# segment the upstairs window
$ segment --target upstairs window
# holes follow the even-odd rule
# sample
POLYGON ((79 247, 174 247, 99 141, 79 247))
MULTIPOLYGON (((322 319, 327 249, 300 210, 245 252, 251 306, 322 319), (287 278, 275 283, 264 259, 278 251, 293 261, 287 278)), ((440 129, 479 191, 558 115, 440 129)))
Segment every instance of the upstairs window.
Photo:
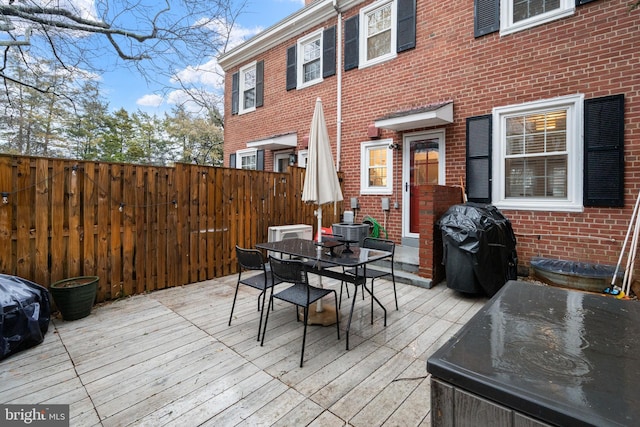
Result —
POLYGON ((414 49, 416 45, 416 0, 379 0, 361 9, 359 13, 345 20, 344 27, 344 71, 366 67, 383 62, 396 57, 398 53, 414 49))
POLYGON ((252 111, 254 111, 256 106, 256 64, 254 63, 245 67, 240 70, 240 114, 252 111))
POLYGON ((501 34, 506 34, 528 28, 573 14, 575 9, 575 0, 507 0, 501 2, 501 34))
POLYGON ((323 31, 320 30, 302 39, 298 43, 298 49, 300 61, 298 63, 298 76, 297 80, 299 83, 298 88, 308 86, 322 81, 322 59, 323 45, 322 40, 323 31))
POLYGON ((298 40, 296 44, 287 48, 286 59, 286 90, 301 89, 321 82, 325 79, 336 74, 336 25, 325 29, 320 29, 298 40))
POLYGON ((377 2, 368 7, 361 10, 362 35, 361 40, 361 51, 360 65, 361 67, 375 64, 396 57, 396 3, 393 1, 377 2))
POLYGON ((501 35, 505 35, 563 18, 572 15, 575 11, 575 7, 595 0, 474 0, 474 36, 478 37, 495 32, 499 30, 501 35))
POLYGON ((243 114, 253 111, 258 107, 263 107, 264 89, 264 61, 258 61, 246 65, 232 75, 231 110, 232 114, 243 114))

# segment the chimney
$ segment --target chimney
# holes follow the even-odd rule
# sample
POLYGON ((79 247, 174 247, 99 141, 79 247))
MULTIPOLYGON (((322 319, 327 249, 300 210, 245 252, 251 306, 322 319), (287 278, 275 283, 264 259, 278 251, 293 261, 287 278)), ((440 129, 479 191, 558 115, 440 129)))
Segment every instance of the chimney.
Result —
POLYGON ((305 0, 305 7, 314 2, 316 0, 305 0))

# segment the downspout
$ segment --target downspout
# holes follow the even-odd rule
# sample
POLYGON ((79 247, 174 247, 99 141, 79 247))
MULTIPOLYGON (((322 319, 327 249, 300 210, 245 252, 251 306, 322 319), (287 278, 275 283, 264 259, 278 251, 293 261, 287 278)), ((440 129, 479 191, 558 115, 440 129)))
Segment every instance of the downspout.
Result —
POLYGON ((336 39, 337 47, 336 51, 337 59, 337 96, 337 115, 336 158, 336 167, 339 172, 341 169, 341 143, 342 121, 342 14, 339 8, 338 0, 333 0, 333 6, 337 13, 337 41, 336 39))

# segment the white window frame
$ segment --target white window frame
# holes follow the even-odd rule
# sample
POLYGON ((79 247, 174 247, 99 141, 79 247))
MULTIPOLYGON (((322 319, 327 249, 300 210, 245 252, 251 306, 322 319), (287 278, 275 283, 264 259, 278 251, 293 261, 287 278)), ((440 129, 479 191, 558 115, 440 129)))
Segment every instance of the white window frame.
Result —
POLYGON ((365 142, 361 142, 361 184, 360 195, 389 195, 393 193, 393 150, 388 147, 393 144, 393 140, 389 138, 389 139, 365 142), (387 181, 386 186, 369 186, 369 176, 368 172, 369 166, 370 152, 374 149, 378 149, 383 148, 387 150, 387 156, 386 160, 387 168, 387 181))
POLYGON ((323 65, 323 27, 313 33, 306 36, 298 40, 297 47, 297 89, 300 89, 317 84, 323 81, 322 73, 323 65), (317 39, 319 39, 320 43, 320 73, 318 78, 317 78, 304 83, 304 45, 317 39))
POLYGON ((299 167, 306 168, 308 160, 308 150, 304 149, 306 150, 299 150, 297 156, 298 156, 297 160, 297 164, 299 167))
POLYGON ((584 94, 577 94, 549 99, 509 106, 494 108, 493 115, 492 196, 492 204, 501 209, 550 211, 583 212, 583 104, 584 94), (532 198, 506 198, 505 178, 506 134, 506 119, 510 116, 549 111, 555 110, 567 110, 567 199, 532 198))
POLYGON ((255 158, 255 168, 249 170, 256 170, 257 168, 257 149, 249 148, 251 149, 245 149, 236 151, 236 168, 238 169, 242 169, 242 159, 246 157, 249 157, 254 156, 255 158))
POLYGON ((359 67, 360 69, 384 62, 394 58, 397 56, 396 42, 397 38, 397 0, 379 0, 368 6, 364 7, 360 10, 359 26, 360 30, 359 39, 359 67), (367 26, 366 15, 371 12, 388 4, 391 3, 391 30, 390 53, 378 57, 370 60, 367 59, 367 26))
MULTIPOLYGON (((239 93, 238 97, 239 105, 238 113, 239 115, 255 111, 256 107, 254 101, 254 106, 249 108, 245 108, 244 103, 244 94, 245 90, 244 83, 244 74, 252 69, 256 72, 257 60, 240 68, 239 73, 239 93)), ((254 85, 254 91, 256 91, 257 96, 257 89, 254 85)))
POLYGON ((575 11, 575 0, 560 0, 560 7, 556 10, 543 13, 518 22, 513 23, 513 6, 514 0, 502 0, 500 8, 500 34, 505 35, 520 31, 565 17, 573 15, 575 11))

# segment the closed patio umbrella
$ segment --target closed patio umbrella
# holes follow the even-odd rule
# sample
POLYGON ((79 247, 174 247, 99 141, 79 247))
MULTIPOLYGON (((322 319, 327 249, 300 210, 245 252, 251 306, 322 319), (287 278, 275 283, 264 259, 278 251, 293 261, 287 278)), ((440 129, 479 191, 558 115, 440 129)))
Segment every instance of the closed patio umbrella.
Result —
MULTIPOLYGON (((343 200, 342 192, 332 156, 330 142, 321 100, 318 96, 316 103, 309 134, 308 157, 301 201, 318 204, 316 214, 318 223, 317 232, 317 240, 319 244, 322 240, 322 204, 333 203, 343 200)), ((319 323, 327 325, 327 320, 320 320, 310 312, 309 323, 319 323)), ((323 313, 322 300, 318 300, 316 310, 317 314, 323 313)), ((335 317, 324 315, 322 319, 335 319, 335 317)), ((318 245, 318 255, 323 249, 318 245)))
POLYGON ((322 214, 322 205, 342 201, 343 197, 335 166, 333 161, 329 137, 323 110, 321 98, 317 97, 309 135, 308 158, 302 196, 302 201, 318 204, 318 208, 316 212, 318 220, 317 242, 321 242, 322 214))

